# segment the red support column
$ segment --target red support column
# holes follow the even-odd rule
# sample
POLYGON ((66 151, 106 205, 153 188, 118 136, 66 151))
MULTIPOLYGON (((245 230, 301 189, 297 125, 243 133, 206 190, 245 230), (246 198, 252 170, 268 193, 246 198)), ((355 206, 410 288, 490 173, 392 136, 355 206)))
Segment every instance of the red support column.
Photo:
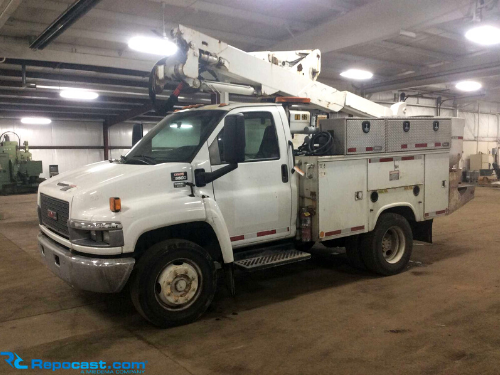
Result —
POLYGON ((109 127, 107 122, 106 120, 103 124, 103 136, 104 156, 104 160, 109 160, 109 127))

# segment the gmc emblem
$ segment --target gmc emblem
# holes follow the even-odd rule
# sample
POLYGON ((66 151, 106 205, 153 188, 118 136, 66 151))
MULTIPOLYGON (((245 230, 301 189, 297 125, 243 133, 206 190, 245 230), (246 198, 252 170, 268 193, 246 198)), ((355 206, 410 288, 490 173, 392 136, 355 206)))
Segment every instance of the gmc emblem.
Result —
POLYGON ((47 213, 48 217, 52 219, 57 221, 58 220, 58 216, 56 211, 53 211, 49 209, 48 208, 47 213))

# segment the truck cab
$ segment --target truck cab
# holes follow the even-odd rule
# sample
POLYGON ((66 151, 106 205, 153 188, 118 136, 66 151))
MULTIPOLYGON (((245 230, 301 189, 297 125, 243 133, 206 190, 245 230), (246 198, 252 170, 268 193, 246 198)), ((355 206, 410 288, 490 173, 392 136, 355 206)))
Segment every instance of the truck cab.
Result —
MULTIPOLYGON (((214 282, 216 267, 234 262, 234 252, 247 246, 294 238, 296 233, 297 180, 291 173, 293 166, 292 148, 288 145, 292 139, 283 107, 274 103, 245 105, 237 104, 209 106, 177 112, 167 117, 154 128, 120 160, 106 161, 86 166, 77 170, 59 174, 40 185, 38 196, 38 207, 40 226, 39 244, 43 259, 51 270, 63 279, 78 288, 98 292, 120 292, 133 273, 139 273, 141 259, 151 255, 151 249, 164 243, 168 248, 179 245, 177 241, 187 241, 211 261, 206 264, 207 278, 214 282), (229 142, 235 143, 234 134, 229 134, 227 122, 238 116, 239 131, 244 131, 244 143, 233 154, 239 154, 237 163, 228 164, 229 155, 223 148, 229 142), (213 176, 229 165, 235 169, 212 180, 213 176)), ((181 283, 184 287, 171 301, 167 298, 160 304, 170 307, 173 313, 182 308, 184 299, 189 299, 184 290, 194 283, 186 276, 181 283)), ((201 274, 201 267, 197 265, 174 265, 161 279, 175 281, 174 273, 201 274)), ((149 319, 162 326, 158 319, 149 319)))

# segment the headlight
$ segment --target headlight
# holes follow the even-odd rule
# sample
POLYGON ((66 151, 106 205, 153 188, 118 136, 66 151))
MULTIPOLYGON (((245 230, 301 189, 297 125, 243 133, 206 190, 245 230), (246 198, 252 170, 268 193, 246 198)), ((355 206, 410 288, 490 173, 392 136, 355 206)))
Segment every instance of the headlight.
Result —
POLYGON ((116 221, 108 222, 91 221, 77 220, 70 220, 69 223, 70 228, 85 230, 94 230, 117 229, 122 229, 123 227, 120 222, 114 222, 116 221))
POLYGON ((124 244, 123 232, 121 223, 117 222, 95 222, 79 220, 69 220, 69 227, 70 241, 75 244, 83 246, 100 247, 116 247, 123 246, 124 244))

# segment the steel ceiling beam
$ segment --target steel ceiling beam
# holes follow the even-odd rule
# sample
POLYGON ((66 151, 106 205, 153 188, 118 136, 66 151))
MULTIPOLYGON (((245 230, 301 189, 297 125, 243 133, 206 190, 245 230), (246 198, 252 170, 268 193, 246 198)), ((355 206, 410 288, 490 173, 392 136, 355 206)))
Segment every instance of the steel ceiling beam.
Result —
POLYGON ((21 3, 23 1, 21 0, 5 0, 0 3, 0 29, 4 26, 7 21, 17 9, 21 3))
POLYGON ((401 29, 414 29, 423 28, 454 19, 460 19, 464 17, 464 10, 468 10, 469 4, 457 4, 457 0, 417 0, 378 0, 355 9, 342 16, 326 22, 273 46, 271 50, 291 50, 317 48, 321 50, 323 54, 374 41, 384 40, 394 35, 398 35, 401 29), (432 18, 428 17, 431 13, 432 18))
POLYGON ((30 44, 30 48, 34 50, 42 50, 66 30, 98 4, 102 0, 77 0, 50 25, 36 38, 34 42, 30 44))
POLYGON ((142 107, 132 109, 124 113, 118 115, 111 118, 106 121, 106 125, 108 128, 119 123, 135 118, 135 117, 143 115, 147 113, 153 109, 153 104, 151 103, 147 103, 141 106, 142 107))
MULTIPOLYGON (((148 81, 119 79, 91 76, 87 76, 53 73, 28 71, 26 75, 28 79, 37 79, 50 80, 58 82, 62 81, 67 82, 98 84, 118 86, 148 88, 148 81)), ((21 71, 6 69, 0 69, 0 76, 7 77, 22 77, 21 71)))
POLYGON ((295 20, 291 21, 278 17, 267 14, 254 12, 247 9, 243 9, 222 5, 200 0, 194 1, 188 4, 187 4, 185 0, 151 0, 159 3, 163 3, 169 5, 191 9, 202 12, 209 13, 232 18, 240 19, 246 22, 253 22, 273 26, 287 26, 294 30, 301 31, 306 30, 311 26, 309 23, 295 20))
POLYGON ((111 117, 116 116, 123 112, 128 112, 128 109, 115 109, 109 110, 98 108, 76 108, 56 106, 42 106, 34 105, 2 104, 0 107, 2 111, 11 111, 28 112, 49 113, 53 114, 58 113, 66 113, 86 115, 89 114, 100 115, 104 117, 111 117))
MULTIPOLYGON (((23 90, 7 87, 2 87, 2 81, 0 81, 0 98, 5 97, 13 97, 18 98, 21 100, 62 100, 58 91, 54 90, 46 91, 39 89, 23 89, 23 90)), ((101 95, 95 100, 90 103, 92 104, 99 103, 122 104, 131 106, 144 104, 150 100, 146 98, 136 98, 117 96, 113 96, 106 93, 101 95)), ((80 102, 72 101, 76 103, 82 103, 80 102)))
MULTIPOLYGON (((103 22, 116 21, 124 25, 124 33, 129 29, 128 24, 133 24, 133 29, 140 33, 149 34, 152 29, 161 32, 163 27, 160 17, 153 19, 114 11, 110 11, 103 9, 94 9, 89 12, 86 17, 105 21, 103 22)), ((227 32, 213 29, 201 28, 196 25, 190 25, 188 22, 186 25, 194 27, 199 31, 218 39, 228 42, 249 43, 257 46, 266 47, 270 47, 279 41, 262 37, 250 36, 231 32, 227 32)), ((27 6, 34 8, 61 12, 64 11, 66 4, 59 2, 48 0, 41 2, 38 0, 24 0, 27 6)), ((172 22, 165 22, 166 29, 169 30, 179 25, 172 22)), ((108 35, 109 39, 114 36, 108 35)))
MULTIPOLYGON (((106 120, 106 116, 98 114, 86 114, 64 113, 50 113, 50 118, 54 120, 69 120, 92 121, 102 121, 106 120)), ((43 117, 48 115, 48 112, 38 111, 32 111, 28 112, 16 110, 0 110, 0 118, 6 118, 19 119, 28 115, 31 116, 43 117)))
POLYGON ((375 83, 367 84, 363 84, 361 88, 365 94, 391 90, 405 89, 407 88, 448 82, 463 79, 486 77, 500 72, 500 62, 496 56, 492 56, 485 60, 485 55, 481 58, 466 58, 454 63, 447 64, 438 69, 426 69, 425 73, 408 75, 403 78, 387 80, 375 83))
POLYGON ((100 66, 85 64, 80 64, 50 61, 44 61, 28 59, 8 58, 3 64, 20 65, 49 68, 55 69, 70 70, 93 72, 108 74, 112 74, 146 78, 149 77, 149 72, 139 70, 100 66))
POLYGON ((431 50, 409 44, 403 44, 395 42, 385 41, 380 41, 375 43, 375 44, 390 50, 396 50, 400 52, 404 52, 433 58, 442 61, 452 61, 456 60, 459 56, 445 53, 431 50))
POLYGON ((42 99, 38 98, 17 96, 15 97, 3 97, 0 91, 0 106, 3 104, 9 104, 21 106, 27 105, 44 106, 51 108, 52 106, 56 107, 60 107, 88 109, 100 109, 112 111, 115 110, 129 110, 142 104, 137 102, 136 105, 129 103, 121 103, 99 102, 98 100, 92 101, 65 100, 60 97, 57 99, 52 99, 46 98, 42 99))

